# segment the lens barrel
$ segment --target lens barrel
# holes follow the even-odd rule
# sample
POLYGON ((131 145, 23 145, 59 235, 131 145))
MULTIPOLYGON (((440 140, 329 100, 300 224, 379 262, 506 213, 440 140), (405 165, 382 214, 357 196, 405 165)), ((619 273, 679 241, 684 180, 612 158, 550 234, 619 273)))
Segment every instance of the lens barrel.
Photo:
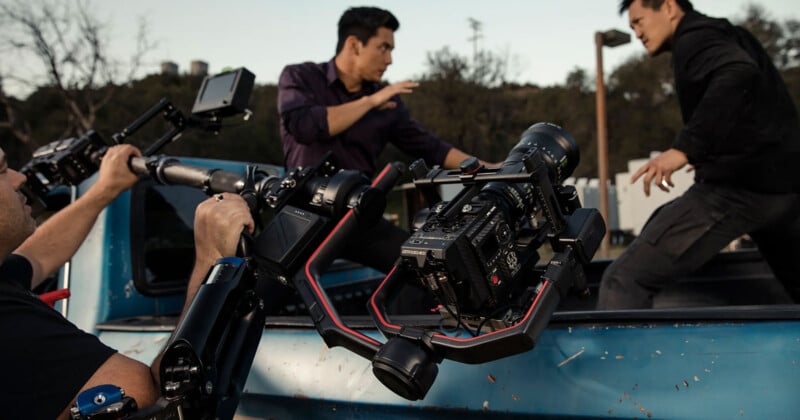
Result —
MULTIPOLYGON (((579 153, 577 145, 573 137, 561 127, 550 123, 538 123, 531 126, 522 134, 519 142, 514 146, 498 171, 497 174, 512 174, 523 173, 527 171, 524 160, 533 151, 538 152, 546 166, 550 182, 554 185, 560 184, 572 174, 579 161, 579 153)), ((529 183, 518 183, 490 182, 481 191, 481 195, 493 194, 501 197, 501 205, 509 214, 513 218, 525 213, 535 202, 533 185, 529 183)))

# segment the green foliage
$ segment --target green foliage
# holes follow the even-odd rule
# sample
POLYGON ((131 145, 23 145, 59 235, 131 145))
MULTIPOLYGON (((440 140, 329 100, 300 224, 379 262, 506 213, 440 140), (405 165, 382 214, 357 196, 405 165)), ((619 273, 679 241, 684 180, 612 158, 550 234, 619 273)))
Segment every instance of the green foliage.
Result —
POLYGON ((608 114, 609 164, 610 174, 627 171, 627 160, 648 157, 651 151, 662 151, 669 148, 682 124, 679 106, 675 94, 669 55, 663 55, 653 58, 641 54, 620 65, 610 76, 607 104, 608 114))

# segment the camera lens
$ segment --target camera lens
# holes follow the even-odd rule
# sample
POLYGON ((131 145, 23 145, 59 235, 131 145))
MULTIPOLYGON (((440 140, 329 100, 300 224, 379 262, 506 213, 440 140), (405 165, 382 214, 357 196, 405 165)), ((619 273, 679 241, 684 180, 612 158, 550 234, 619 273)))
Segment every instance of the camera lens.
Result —
MULTIPOLYGON (((519 142, 513 147, 497 174, 513 174, 526 172, 524 159, 532 151, 538 151, 547 169, 548 176, 552 185, 559 185, 572 174, 579 161, 579 154, 577 144, 570 134, 557 125, 549 123, 536 123, 524 131, 519 142)), ((482 193, 499 195, 502 199, 497 203, 502 205, 512 219, 524 213, 535 202, 533 185, 526 183, 490 182, 482 189, 482 193)))
POLYGON ((572 173, 577 166, 580 160, 578 147, 573 137, 561 127, 551 123, 537 123, 528 128, 521 136, 520 142, 510 151, 509 158, 517 152, 520 157, 532 149, 539 150, 548 168, 551 181, 554 185, 563 183, 572 173))

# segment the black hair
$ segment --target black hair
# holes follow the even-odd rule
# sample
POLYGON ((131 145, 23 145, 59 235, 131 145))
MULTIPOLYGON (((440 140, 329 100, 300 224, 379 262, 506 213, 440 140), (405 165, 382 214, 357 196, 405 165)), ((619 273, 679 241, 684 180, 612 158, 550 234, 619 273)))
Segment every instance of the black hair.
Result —
MULTIPOLYGON (((642 5, 645 7, 650 8, 658 11, 663 4, 665 0, 642 0, 642 5)), ((676 2, 681 8, 685 12, 689 12, 695 10, 690 0, 676 0, 676 2)), ((622 14, 626 11, 635 0, 620 0, 619 13, 622 14)))
POLYGON ((384 27, 395 32, 399 27, 399 22, 393 14, 389 11, 374 7, 354 7, 345 11, 338 23, 338 40, 336 50, 337 55, 343 49, 346 38, 351 35, 356 36, 362 43, 366 44, 370 38, 376 34, 379 28, 384 27))

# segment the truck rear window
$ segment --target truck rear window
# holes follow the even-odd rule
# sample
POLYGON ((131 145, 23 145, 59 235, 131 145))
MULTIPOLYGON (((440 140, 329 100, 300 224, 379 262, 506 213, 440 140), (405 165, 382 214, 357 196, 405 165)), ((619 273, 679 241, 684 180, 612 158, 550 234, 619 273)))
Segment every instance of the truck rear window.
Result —
POLYGON ((150 180, 144 180, 135 187, 132 193, 131 237, 134 283, 138 291, 144 295, 155 296, 184 293, 186 285, 189 279, 194 261, 193 227, 195 207, 208 197, 198 189, 179 185, 159 185, 150 180))

